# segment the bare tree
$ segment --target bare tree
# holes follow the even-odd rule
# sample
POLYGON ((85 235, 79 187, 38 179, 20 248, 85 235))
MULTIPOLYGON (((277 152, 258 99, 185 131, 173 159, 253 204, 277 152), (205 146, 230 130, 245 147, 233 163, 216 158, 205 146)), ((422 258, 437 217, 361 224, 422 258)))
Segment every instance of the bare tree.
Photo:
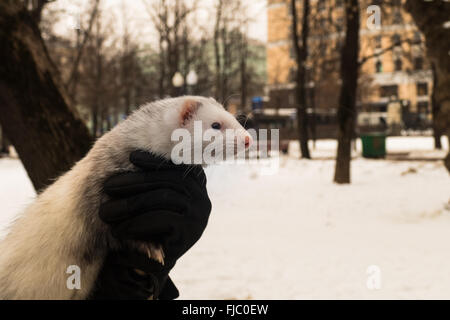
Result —
POLYGON ((239 113, 244 112, 245 107, 247 103, 249 86, 249 70, 248 61, 250 53, 249 50, 249 40, 247 35, 248 31, 248 22, 246 8, 242 8, 240 12, 240 19, 241 21, 240 26, 240 30, 237 41, 238 45, 238 57, 239 69, 240 91, 240 108, 239 113))
POLYGON ((132 106, 139 104, 139 96, 138 92, 142 82, 144 82, 142 74, 139 53, 139 47, 137 41, 133 36, 130 30, 129 25, 130 18, 129 17, 125 7, 123 5, 121 9, 123 29, 121 37, 119 40, 120 49, 117 53, 119 66, 118 77, 119 88, 117 88, 120 93, 121 99, 121 104, 120 108, 116 108, 115 112, 116 114, 121 111, 127 115, 130 114, 132 106))
POLYGON ((129 89, 129 83, 121 82, 121 65, 124 56, 116 48, 117 39, 113 37, 113 33, 111 29, 111 25, 106 22, 100 11, 94 23, 93 31, 85 47, 85 53, 81 62, 80 87, 78 96, 82 106, 89 111, 91 120, 91 128, 94 136, 101 135, 104 131, 104 124, 108 130, 111 126, 110 116, 118 107, 118 100, 120 102, 121 94, 129 89), (122 84, 128 87, 124 88, 122 84))
POLYGON ((180 70, 183 60, 184 54, 183 49, 189 45, 185 42, 190 38, 185 27, 188 22, 189 17, 197 8, 196 0, 189 4, 179 0, 161 0, 157 1, 143 0, 153 25, 157 32, 159 40, 160 74, 159 82, 160 84, 160 95, 163 96, 167 94, 174 95, 180 94, 172 84, 171 80, 175 73, 180 70))
POLYGON ((87 152, 91 144, 91 138, 86 127, 75 111, 69 108, 64 88, 60 84, 60 80, 55 78, 55 67, 50 58, 35 20, 21 2, 9 1, 0 1, 0 41, 2 45, 0 51, 0 59, 2 63, 0 69, 0 122, 4 131, 15 147, 35 188, 39 191, 46 186, 57 176, 68 169, 87 152))
POLYGON ((308 125, 306 107, 306 100, 305 77, 306 62, 308 54, 309 19, 310 5, 310 0, 303 0, 302 13, 301 47, 299 42, 296 1, 295 0, 291 0, 292 28, 292 37, 293 45, 296 55, 297 68, 296 73, 296 92, 297 114, 297 119, 299 134, 299 140, 301 153, 301 157, 309 159, 311 158, 308 145, 308 125))
POLYGON ((219 43, 220 39, 220 32, 222 20, 223 4, 223 0, 217 0, 216 13, 213 42, 214 40, 214 49, 215 65, 216 83, 215 87, 216 97, 218 98, 222 91, 222 79, 221 81, 222 72, 221 59, 219 43))
POLYGON ((229 97, 237 95, 240 96, 240 107, 241 111, 245 108, 253 81, 251 73, 253 71, 249 65, 249 61, 254 58, 250 45, 250 40, 248 37, 248 26, 250 19, 247 12, 247 8, 241 0, 231 0, 229 1, 217 0, 216 4, 214 33, 213 37, 215 68, 215 94, 217 99, 224 102, 225 108, 229 97))
MULTIPOLYGON (((428 58, 435 67, 435 91, 433 95, 433 99, 436 107, 438 106, 438 110, 435 110, 435 121, 434 125, 438 132, 446 135, 450 140, 450 61, 448 53, 450 52, 450 28, 447 26, 450 14, 450 3, 447 1, 415 1, 407 0, 405 7, 410 13, 419 29, 424 35, 428 58)), ((445 160, 446 167, 450 172, 450 151, 445 160)))
POLYGON ((310 29, 308 45, 308 53, 305 70, 306 100, 307 106, 311 108, 311 112, 308 116, 308 125, 310 132, 314 147, 317 136, 316 121, 316 115, 319 110, 326 110, 331 114, 334 109, 338 106, 338 97, 340 86, 340 77, 339 70, 340 54, 343 36, 341 19, 337 18, 331 13, 336 12, 331 5, 326 11, 325 1, 316 2, 317 5, 312 7, 309 16, 309 21, 310 29))
POLYGON ((432 86, 432 94, 431 98, 432 102, 432 107, 433 127, 433 131, 434 143, 435 149, 442 149, 441 139, 442 133, 442 128, 440 128, 438 119, 440 114, 440 106, 436 98, 437 75, 436 66, 433 62, 432 64, 432 75, 433 79, 432 86))
POLYGON ((233 40, 233 32, 236 36, 236 30, 233 24, 235 21, 235 15, 240 5, 240 1, 234 0, 228 1, 218 0, 216 8, 216 18, 214 32, 214 52, 216 71, 215 69, 216 76, 215 97, 221 101, 227 102, 226 101, 231 91, 229 85, 233 72, 232 68, 233 56, 235 53, 232 47, 236 44, 233 40))
POLYGON ((76 94, 76 87, 78 83, 79 69, 80 62, 83 54, 84 53, 84 49, 91 34, 93 26, 98 14, 99 8, 100 0, 95 0, 92 6, 87 29, 83 31, 79 25, 80 29, 77 29, 77 42, 76 46, 77 50, 70 73, 65 85, 69 94, 69 97, 73 100, 76 94), (82 34, 82 40, 80 38, 82 34))
POLYGON ((341 184, 350 182, 351 141, 355 131, 356 109, 356 100, 358 77, 359 32, 359 5, 357 0, 344 0, 345 8, 346 33, 344 42, 341 53, 341 74, 342 84, 340 93, 338 113, 338 146, 334 179, 335 182, 341 184))
POLYGON ((198 83, 194 88, 188 88, 186 82, 182 92, 187 93, 189 89, 198 94, 212 95, 211 89, 218 100, 225 103, 230 95, 240 95, 241 105, 245 105, 252 87, 258 81, 253 81, 252 76, 253 68, 247 63, 252 57, 252 52, 248 46, 249 42, 246 34, 247 18, 245 9, 240 0, 224 1, 218 0, 215 10, 215 26, 213 35, 208 33, 206 29, 199 24, 196 15, 198 8, 196 0, 188 4, 179 0, 161 0, 156 2, 152 1, 144 1, 154 27, 158 35, 157 71, 159 92, 159 96, 180 94, 172 84, 172 77, 177 70, 185 77, 190 70, 195 70, 198 76, 198 83), (211 68, 211 62, 215 69, 211 68))
POLYGON ((32 18, 36 24, 39 24, 41 20, 42 14, 42 12, 46 4, 55 0, 23 0, 25 6, 29 11, 32 18))

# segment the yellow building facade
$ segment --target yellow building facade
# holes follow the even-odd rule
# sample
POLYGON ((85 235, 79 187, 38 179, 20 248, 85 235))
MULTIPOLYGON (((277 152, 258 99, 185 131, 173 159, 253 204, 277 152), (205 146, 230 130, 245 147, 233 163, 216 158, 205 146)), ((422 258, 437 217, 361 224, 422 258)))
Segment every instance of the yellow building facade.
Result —
MULTIPOLYGON (((432 74, 430 64, 426 61, 423 40, 411 17, 403 8, 401 0, 388 5, 381 4, 373 6, 377 1, 368 2, 360 1, 360 61, 364 61, 360 68, 358 107, 359 112, 378 112, 387 113, 388 104, 394 100, 400 100, 407 111, 429 115, 431 108, 432 74), (380 24, 373 24, 373 10, 378 11, 380 24)), ((338 108, 339 66, 340 49, 345 36, 345 22, 344 1, 334 0, 327 1, 311 0, 309 49, 307 66, 309 73, 307 88, 314 88, 314 93, 310 103, 315 105, 316 110, 325 109, 334 109, 338 108)), ((295 86, 294 77, 296 65, 292 47, 291 28, 291 0, 268 0, 267 14, 268 22, 267 64, 268 80, 267 93, 270 98, 269 106, 273 108, 295 108, 294 92, 295 86), (277 92, 285 99, 277 99, 277 92)), ((297 13, 300 29, 302 17, 302 1, 297 1, 297 13)))

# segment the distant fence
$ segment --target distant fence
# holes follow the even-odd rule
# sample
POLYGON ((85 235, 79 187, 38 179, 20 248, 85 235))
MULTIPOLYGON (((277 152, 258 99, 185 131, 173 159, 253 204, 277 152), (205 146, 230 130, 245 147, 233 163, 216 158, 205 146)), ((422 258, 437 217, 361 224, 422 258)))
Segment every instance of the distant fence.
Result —
MULTIPOLYGON (((431 122, 426 115, 417 113, 411 113, 403 116, 402 123, 398 124, 387 124, 386 121, 381 120, 377 122, 373 122, 366 124, 360 121, 355 128, 355 136, 361 133, 376 132, 385 132, 390 136, 397 136, 401 135, 403 131, 426 131, 431 129, 431 122)), ((310 139, 336 139, 338 134, 337 116, 329 116, 325 117, 308 115, 308 131, 310 139)), ((265 129, 275 128, 279 129, 280 140, 287 140, 298 139, 298 133, 296 120, 290 117, 264 118, 255 119, 254 124, 256 128, 265 129)))

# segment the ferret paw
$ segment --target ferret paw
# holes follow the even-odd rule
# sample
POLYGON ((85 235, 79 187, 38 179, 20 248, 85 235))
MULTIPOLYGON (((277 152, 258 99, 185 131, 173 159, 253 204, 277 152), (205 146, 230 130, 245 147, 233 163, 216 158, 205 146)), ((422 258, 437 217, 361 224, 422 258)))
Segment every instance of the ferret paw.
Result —
POLYGON ((149 259, 152 259, 164 265, 164 253, 163 248, 159 245, 154 244, 150 243, 141 243, 140 246, 140 250, 141 250, 146 253, 149 259))

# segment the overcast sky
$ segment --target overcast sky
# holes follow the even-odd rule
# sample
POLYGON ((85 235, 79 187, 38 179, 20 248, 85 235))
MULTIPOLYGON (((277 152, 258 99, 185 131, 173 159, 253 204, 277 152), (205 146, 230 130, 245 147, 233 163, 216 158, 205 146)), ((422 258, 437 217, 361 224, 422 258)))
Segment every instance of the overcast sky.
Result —
MULTIPOLYGON (((126 14, 129 18, 129 27, 137 37, 141 37, 150 38, 149 41, 155 41, 154 37, 154 33, 149 27, 149 18, 142 0, 101 0, 103 11, 109 24, 123 30, 122 22, 124 18, 120 7, 124 6, 126 14)), ((251 18, 249 26, 249 36, 265 42, 267 38, 267 25, 266 0, 242 0, 248 8, 249 17, 251 18)), ((68 14, 57 24, 56 29, 58 33, 62 34, 73 31, 73 25, 80 7, 86 9, 90 7, 92 0, 78 0, 74 1, 64 0, 59 0, 47 5, 56 8, 63 8, 68 14)), ((199 0, 198 22, 203 25, 207 25, 212 30, 214 21, 210 18, 213 13, 215 1, 211 0, 199 0)))

